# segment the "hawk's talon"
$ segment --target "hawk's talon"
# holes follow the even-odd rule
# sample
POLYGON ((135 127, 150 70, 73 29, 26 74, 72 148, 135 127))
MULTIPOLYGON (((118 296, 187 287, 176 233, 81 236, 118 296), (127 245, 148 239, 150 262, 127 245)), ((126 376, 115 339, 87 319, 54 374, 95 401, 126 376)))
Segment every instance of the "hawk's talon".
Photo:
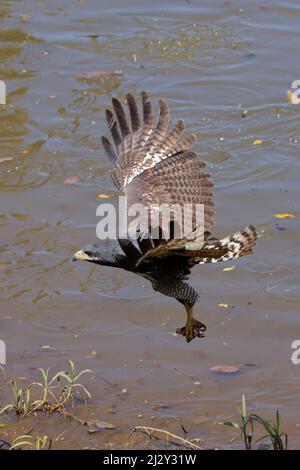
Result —
POLYGON ((188 343, 197 337, 201 338, 205 337, 204 332, 206 331, 206 327, 204 324, 193 318, 187 320, 186 326, 176 329, 176 333, 185 337, 188 343))

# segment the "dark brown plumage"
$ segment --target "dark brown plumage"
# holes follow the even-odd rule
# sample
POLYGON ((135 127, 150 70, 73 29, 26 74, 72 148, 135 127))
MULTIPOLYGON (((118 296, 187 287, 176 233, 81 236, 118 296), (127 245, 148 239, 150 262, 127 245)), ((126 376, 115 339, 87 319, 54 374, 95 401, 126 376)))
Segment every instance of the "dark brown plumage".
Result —
POLYGON ((111 138, 102 137, 103 146, 114 167, 111 173, 114 182, 118 189, 124 192, 128 200, 128 206, 138 203, 143 204, 150 211, 164 204, 190 207, 185 220, 186 227, 191 227, 193 237, 188 237, 186 232, 181 238, 174 235, 176 226, 174 219, 170 224, 174 233, 169 238, 164 235, 159 221, 157 227, 149 226, 147 235, 143 232, 135 242, 128 237, 106 243, 99 243, 81 250, 75 254, 75 259, 83 259, 94 263, 118 267, 134 272, 149 280, 155 290, 176 299, 185 306, 188 318, 185 326, 176 331, 184 336, 188 342, 197 336, 202 337, 206 327, 192 317, 192 309, 199 296, 186 281, 193 265, 230 260, 252 253, 257 236, 255 228, 251 225, 229 237, 221 240, 212 237, 211 233, 214 222, 214 205, 210 175, 204 170, 205 164, 199 160, 191 148, 196 139, 194 133, 182 138, 185 127, 181 119, 169 130, 170 111, 166 102, 160 99, 158 118, 154 120, 150 98, 146 92, 141 92, 142 116, 140 116, 135 98, 129 93, 126 98, 129 113, 129 120, 122 105, 115 97, 112 101, 113 112, 108 109, 105 114, 111 138), (200 204, 204 206, 204 228, 198 226, 194 207, 200 204), (157 239, 151 237, 154 228, 158 229, 161 236, 157 239))

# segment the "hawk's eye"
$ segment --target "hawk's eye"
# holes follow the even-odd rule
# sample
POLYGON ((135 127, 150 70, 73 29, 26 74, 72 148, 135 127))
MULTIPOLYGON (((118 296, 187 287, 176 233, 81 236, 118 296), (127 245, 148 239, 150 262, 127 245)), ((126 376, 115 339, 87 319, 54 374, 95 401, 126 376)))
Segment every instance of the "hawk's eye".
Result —
POLYGON ((85 253, 88 257, 92 257, 93 256, 91 251, 90 250, 86 250, 88 251, 85 251, 85 253))

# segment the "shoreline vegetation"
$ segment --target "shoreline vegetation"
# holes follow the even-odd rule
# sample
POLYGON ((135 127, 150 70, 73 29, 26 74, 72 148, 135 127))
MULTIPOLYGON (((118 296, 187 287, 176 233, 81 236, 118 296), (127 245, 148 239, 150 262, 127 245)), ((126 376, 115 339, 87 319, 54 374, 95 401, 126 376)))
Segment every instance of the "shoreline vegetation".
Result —
MULTIPOLYGON (((55 436, 42 435, 33 433, 34 425, 31 431, 17 436, 10 442, 7 438, 5 417, 15 414, 16 420, 27 417, 35 418, 39 414, 43 413, 47 416, 58 412, 63 419, 68 419, 74 421, 80 425, 85 426, 90 434, 109 429, 115 429, 114 424, 98 420, 83 420, 75 415, 76 400, 82 400, 88 410, 88 401, 92 400, 91 392, 78 380, 84 375, 91 375, 92 371, 88 369, 78 371, 74 362, 70 360, 68 364, 68 369, 60 371, 51 376, 50 369, 39 369, 40 381, 33 382, 22 388, 19 388, 17 381, 12 379, 7 381, 11 395, 11 401, 0 407, 0 450, 14 450, 18 449, 39 450, 49 450, 56 447, 53 444, 55 436)), ((251 450, 288 450, 288 436, 281 428, 281 421, 280 414, 276 410, 274 421, 268 420, 257 414, 249 413, 245 395, 243 393, 239 412, 239 421, 226 421, 220 424, 236 429, 237 433, 230 442, 241 440, 240 449, 251 450)), ((189 439, 187 430, 180 421, 182 435, 178 435, 162 428, 140 425, 128 430, 128 439, 135 433, 146 436, 152 448, 156 441, 166 449, 207 450, 204 440, 199 438, 189 439)), ((5 370, 1 367, 3 373, 6 379, 5 370)))

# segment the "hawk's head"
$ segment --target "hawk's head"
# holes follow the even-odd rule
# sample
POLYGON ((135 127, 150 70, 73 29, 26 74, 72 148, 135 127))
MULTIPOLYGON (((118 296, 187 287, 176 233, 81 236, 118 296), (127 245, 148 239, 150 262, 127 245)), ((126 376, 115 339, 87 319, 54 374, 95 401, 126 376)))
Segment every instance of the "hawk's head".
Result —
POLYGON ((123 267, 126 261, 126 257, 119 244, 118 240, 107 239, 100 242, 84 246, 84 247, 75 253, 73 257, 73 261, 89 261, 89 262, 101 265, 108 266, 123 267))

